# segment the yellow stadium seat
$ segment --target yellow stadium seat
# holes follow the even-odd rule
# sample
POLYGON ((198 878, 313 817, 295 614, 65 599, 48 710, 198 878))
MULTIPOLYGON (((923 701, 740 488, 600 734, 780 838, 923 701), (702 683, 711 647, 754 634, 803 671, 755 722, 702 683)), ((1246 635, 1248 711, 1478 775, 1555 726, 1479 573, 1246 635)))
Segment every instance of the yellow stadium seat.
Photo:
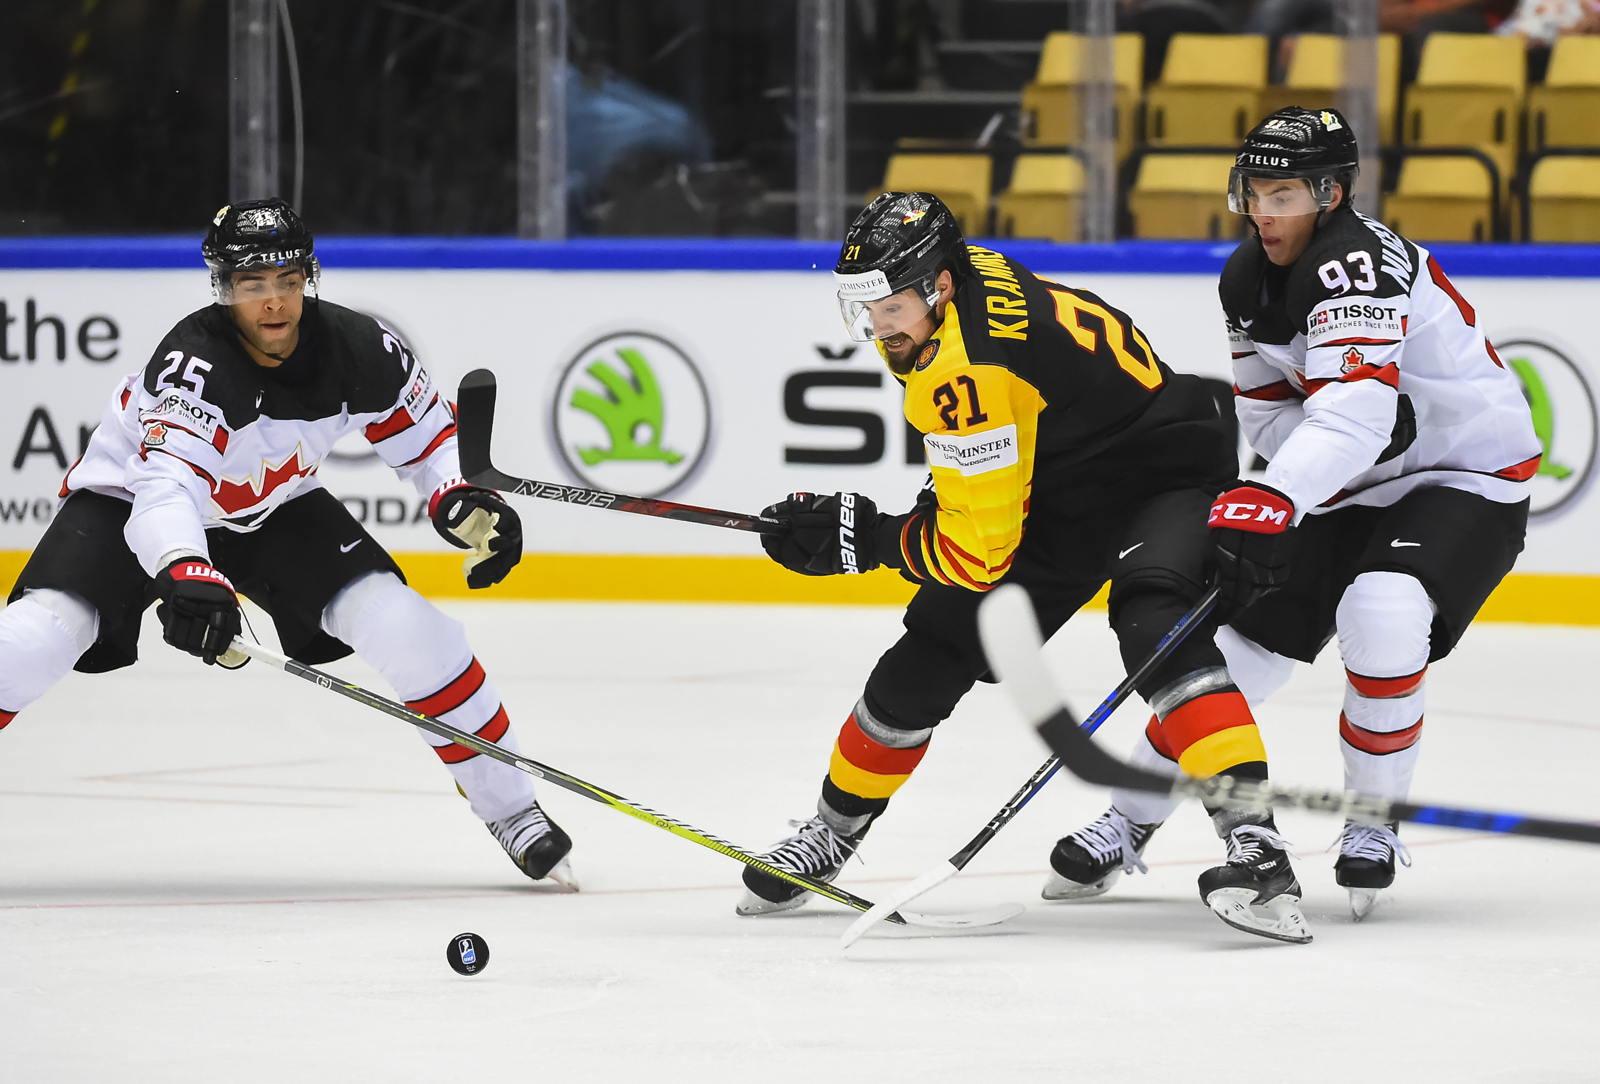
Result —
POLYGON ((1402 142, 1415 146, 1471 146, 1486 153, 1499 168, 1502 195, 1509 190, 1519 145, 1519 120, 1526 83, 1525 47, 1521 37, 1435 32, 1424 43, 1417 80, 1407 92, 1402 142))
MULTIPOLYGON (((1045 39, 1035 80, 1023 88, 1021 109, 1024 146, 1071 146, 1082 142, 1078 95, 1083 81, 1082 35, 1056 31, 1045 39)), ((1134 32, 1114 35, 1114 136, 1119 163, 1131 150, 1137 138, 1137 114, 1142 86, 1143 38, 1134 32)))
POLYGON ((1553 48, 1544 85, 1530 87, 1528 92, 1529 144, 1534 151, 1550 147, 1600 146, 1600 36, 1565 36, 1558 39, 1553 48))
POLYGON ((991 192, 992 163, 989 156, 981 154, 893 154, 889 159, 882 188, 868 192, 868 202, 884 191, 923 191, 936 195, 948 206, 967 235, 982 235, 988 233, 988 210, 991 192))
POLYGON ((1382 218, 1396 231, 1414 239, 1428 241, 1487 241, 1493 239, 1493 191, 1489 173, 1479 160, 1464 156, 1413 156, 1403 160, 1395 191, 1385 199, 1382 218))
POLYGON ((1600 156, 1551 156, 1541 159, 1533 168, 1530 179, 1531 219, 1530 240, 1541 242, 1572 243, 1600 243, 1600 156))
MULTIPOLYGON (((1284 84, 1264 88, 1260 115, 1265 116, 1278 109, 1291 106, 1313 109, 1337 107, 1338 89, 1343 81, 1343 39, 1336 35, 1306 34, 1298 37, 1284 84)), ((1383 34, 1378 36, 1378 104, 1380 143, 1387 146, 1395 142, 1395 121, 1398 106, 1401 52, 1399 35, 1383 34)))
POLYGON ((1267 38, 1257 35, 1179 34, 1172 35, 1163 68, 1162 80, 1149 88, 1146 105, 1146 140, 1155 146, 1204 146, 1231 145, 1239 143, 1260 117, 1260 99, 1267 82, 1267 38))
POLYGON ((1234 160, 1232 154, 1150 154, 1141 159, 1137 178, 1128 198, 1137 238, 1223 239, 1241 236, 1247 218, 1230 212, 1227 205, 1227 182, 1234 160))
POLYGON ((997 198, 997 234, 1009 237, 1040 237, 1060 241, 1075 241, 1079 235, 1080 200, 1084 187, 1084 168, 1078 158, 1067 154, 1021 154, 1016 160, 1009 188, 997 198))

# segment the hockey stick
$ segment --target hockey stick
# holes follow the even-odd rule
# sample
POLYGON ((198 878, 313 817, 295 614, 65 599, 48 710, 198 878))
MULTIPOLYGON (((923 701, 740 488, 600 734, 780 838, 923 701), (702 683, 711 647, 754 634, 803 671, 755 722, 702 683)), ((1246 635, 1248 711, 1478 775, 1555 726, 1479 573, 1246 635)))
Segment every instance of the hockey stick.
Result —
POLYGON ((467 373, 458 387, 457 418, 459 456, 463 479, 472 484, 516 494, 592 507, 759 533, 770 533, 783 529, 775 519, 654 499, 614 494, 603 491, 516 477, 503 473, 493 466, 490 454, 497 390, 494 374, 485 368, 467 373))
POLYGON ((1539 818, 1513 813, 1413 803, 1354 792, 1278 786, 1266 781, 1237 780, 1226 775, 1200 780, 1149 771, 1114 757, 1095 743, 1079 726, 1053 682, 1040 653, 1042 642, 1031 604, 1021 588, 1000 587, 983 602, 977 618, 987 658, 1006 687, 1018 709, 1073 774, 1088 784, 1153 792, 1263 812, 1279 807, 1300 808, 1365 823, 1403 822, 1443 826, 1482 832, 1600 844, 1600 824, 1539 818))
MULTIPOLYGON (((731 858, 773 876, 860 911, 870 910, 872 903, 837 887, 778 868, 726 841, 637 804, 562 771, 504 749, 482 738, 272 651, 265 647, 236 636, 230 647, 262 663, 308 681, 515 768, 731 858)), ((903 913, 897 916, 906 925, 945 929, 993 925, 1017 914, 1017 908, 1002 906, 983 912, 944 916, 903 913)))
MULTIPOLYGON (((909 902, 957 875, 1037 794, 1062 767, 1062 759, 1053 755, 1036 771, 973 839, 953 856, 914 880, 855 920, 841 937, 841 948, 849 948, 877 922, 887 918, 909 902)), ((1214 608, 1218 595, 1218 589, 1213 586, 1175 625, 1158 644, 1147 660, 1114 689, 1084 723, 1082 729, 1085 734, 1093 734, 1138 686, 1187 636, 1192 629, 1214 608)))

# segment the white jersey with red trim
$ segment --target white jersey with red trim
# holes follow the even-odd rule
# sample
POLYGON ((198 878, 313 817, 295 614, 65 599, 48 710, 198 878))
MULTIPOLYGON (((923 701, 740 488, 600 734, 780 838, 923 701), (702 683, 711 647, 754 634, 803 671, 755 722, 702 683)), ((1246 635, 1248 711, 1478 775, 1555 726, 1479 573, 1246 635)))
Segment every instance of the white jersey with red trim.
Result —
POLYGON ((1542 451, 1516 375, 1505 368, 1477 324, 1476 314, 1428 251, 1356 212, 1336 212, 1293 266, 1272 265, 1258 238, 1247 240, 1229 257, 1219 288, 1232 346, 1237 415, 1252 447, 1269 461, 1265 481, 1294 500, 1298 516, 1350 505, 1389 506, 1420 486, 1443 485, 1474 492, 1504 504, 1525 500, 1542 451))
POLYGON ((316 471, 337 440, 361 431, 377 453, 422 495, 433 498, 460 481, 454 410, 400 337, 373 318, 326 301, 306 299, 297 348, 278 369, 263 368, 249 358, 226 308, 214 305, 187 316, 165 337, 146 368, 125 378, 112 397, 82 459, 67 473, 61 496, 86 488, 133 502, 125 533, 128 544, 147 572, 158 572, 162 557, 180 550, 209 556, 205 530, 253 531, 281 504, 320 486, 316 471))

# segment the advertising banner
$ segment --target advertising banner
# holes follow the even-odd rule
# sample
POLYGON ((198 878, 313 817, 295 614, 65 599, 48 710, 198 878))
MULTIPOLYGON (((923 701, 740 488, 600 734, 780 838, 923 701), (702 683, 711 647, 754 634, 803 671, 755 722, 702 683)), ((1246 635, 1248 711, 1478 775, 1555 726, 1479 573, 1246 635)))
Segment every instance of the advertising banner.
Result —
MULTIPOLYGON (((500 384, 493 456, 501 470, 526 477, 751 512, 798 490, 863 492, 888 511, 908 508, 927 470, 924 441, 902 421, 900 388, 870 346, 847 339, 827 273, 779 270, 342 269, 334 264, 323 275, 322 297, 372 314, 406 340, 442 388, 452 389, 469 369, 491 368, 500 384)), ((211 298, 203 269, 0 269, 0 526, 0 552, 31 550, 51 520, 63 474, 87 441, 121 375, 143 366, 170 325, 211 298)), ((1521 380, 1546 452, 1532 498, 1535 517, 1518 571, 1600 577, 1600 510, 1591 491, 1599 431, 1593 389, 1600 378, 1595 279, 1452 276, 1502 357, 1521 380)), ((1214 274, 1066 270, 1034 258, 1037 272, 1095 292, 1133 316, 1163 359, 1177 369, 1229 382, 1229 358, 1214 274)), ((530 553, 749 556, 761 553, 752 535, 540 501, 520 502, 530 553)), ((425 502, 354 435, 319 470, 321 480, 386 547, 401 553, 450 552, 426 520, 425 502)), ((1245 471, 1255 456, 1242 447, 1245 471)))

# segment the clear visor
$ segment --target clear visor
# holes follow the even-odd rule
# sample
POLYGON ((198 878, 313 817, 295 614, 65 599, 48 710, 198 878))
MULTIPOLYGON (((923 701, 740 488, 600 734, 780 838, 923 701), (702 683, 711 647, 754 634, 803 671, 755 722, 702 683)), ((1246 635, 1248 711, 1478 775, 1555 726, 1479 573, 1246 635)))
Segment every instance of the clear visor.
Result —
POLYGON ((1335 182, 1331 175, 1308 177, 1265 176, 1235 168, 1231 171, 1229 185, 1229 208, 1234 213, 1258 217, 1288 217, 1318 214, 1331 206, 1335 182))
POLYGON ((218 301, 225 305, 242 304, 264 301, 277 297, 302 296, 309 290, 314 293, 316 279, 315 264, 309 277, 303 267, 295 265, 281 268, 274 267, 256 268, 232 272, 220 271, 213 274, 214 291, 218 301))
POLYGON ((909 330, 918 324, 931 310, 938 295, 930 280, 928 284, 934 295, 929 297, 915 287, 907 288, 880 298, 862 299, 847 296, 846 290, 841 289, 838 300, 849 335, 853 340, 863 342, 885 339, 909 330))

